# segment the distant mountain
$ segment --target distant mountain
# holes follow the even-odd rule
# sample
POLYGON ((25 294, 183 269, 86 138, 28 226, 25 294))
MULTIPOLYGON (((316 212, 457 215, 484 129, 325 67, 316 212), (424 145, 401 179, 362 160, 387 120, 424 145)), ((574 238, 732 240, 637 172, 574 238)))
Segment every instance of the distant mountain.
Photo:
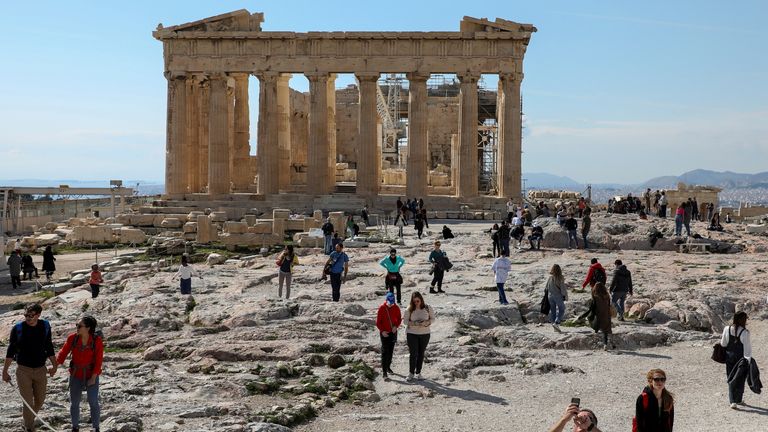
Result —
POLYGON ((547 173, 523 173, 522 177, 525 179, 525 189, 557 189, 580 190, 586 186, 566 176, 559 176, 547 173))
POLYGON ((675 188, 678 182, 694 185, 706 185, 727 188, 740 188, 759 187, 758 185, 768 182, 768 172, 762 172, 754 174, 736 173, 728 171, 722 172, 701 169, 697 169, 685 173, 679 176, 667 176, 657 177, 650 180, 641 185, 642 187, 659 188, 675 188))

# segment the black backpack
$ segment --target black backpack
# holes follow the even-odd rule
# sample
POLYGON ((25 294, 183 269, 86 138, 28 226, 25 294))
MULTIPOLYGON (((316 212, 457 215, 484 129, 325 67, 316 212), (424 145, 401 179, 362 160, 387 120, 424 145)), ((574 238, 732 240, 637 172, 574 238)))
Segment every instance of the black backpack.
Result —
POLYGON ((593 271, 591 282, 596 283, 594 284, 601 283, 601 282, 605 284, 607 280, 605 271, 601 268, 594 268, 593 271))

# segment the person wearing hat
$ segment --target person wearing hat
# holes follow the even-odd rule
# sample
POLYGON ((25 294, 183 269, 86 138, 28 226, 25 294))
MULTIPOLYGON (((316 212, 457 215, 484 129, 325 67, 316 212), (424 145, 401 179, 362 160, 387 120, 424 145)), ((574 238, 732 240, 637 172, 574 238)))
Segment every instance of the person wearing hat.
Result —
POLYGON ((563 432, 567 424, 573 419, 573 432, 600 432, 600 429, 597 427, 598 423, 597 417, 593 411, 588 409, 580 409, 579 404, 571 403, 567 408, 562 418, 551 428, 549 432, 563 432))
POLYGON ((397 341, 397 331, 402 322, 402 317, 400 308, 395 302, 395 296, 392 292, 388 292, 386 296, 385 301, 378 309, 376 323, 379 333, 382 345, 381 350, 381 363, 384 379, 388 379, 388 374, 393 373, 391 366, 393 355, 395 345, 397 341))
POLYGON ((390 293, 394 293, 394 289, 396 288, 397 298, 397 303, 401 305, 401 286, 403 282, 403 279, 400 273, 400 269, 405 264, 405 260, 402 257, 397 255, 396 249, 391 248, 389 252, 389 256, 384 258, 380 261, 380 265, 386 269, 387 273, 385 277, 385 287, 390 293))

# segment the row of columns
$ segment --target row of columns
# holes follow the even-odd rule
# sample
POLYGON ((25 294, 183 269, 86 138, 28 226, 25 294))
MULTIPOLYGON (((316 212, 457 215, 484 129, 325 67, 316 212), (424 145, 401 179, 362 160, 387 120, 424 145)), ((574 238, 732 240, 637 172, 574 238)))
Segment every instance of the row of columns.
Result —
MULTIPOLYGON (((248 82, 249 75, 245 73, 217 74, 178 74, 168 73, 168 137, 166 149, 166 193, 170 195, 207 191, 212 196, 248 190, 253 178, 250 166, 248 82)), ((258 194, 270 195, 290 186, 291 138, 289 73, 263 72, 256 75, 260 81, 258 137, 258 194)), ((335 186, 336 139, 335 114, 335 74, 321 72, 306 73, 310 92, 307 161, 307 193, 315 195, 331 193, 335 186)), ((499 114, 498 167, 500 196, 512 196, 520 191, 521 118, 520 89, 522 73, 499 75, 499 114)), ((378 195, 381 179, 381 155, 378 142, 377 83, 379 73, 355 73, 359 85, 359 108, 357 174, 357 194, 363 196, 378 195)), ((478 117, 478 74, 459 74, 460 86, 459 142, 452 161, 456 190, 458 197, 474 197, 478 195, 477 121, 478 117)), ((406 196, 426 196, 429 165, 428 138, 427 73, 409 73, 408 158, 406 174, 406 196)))

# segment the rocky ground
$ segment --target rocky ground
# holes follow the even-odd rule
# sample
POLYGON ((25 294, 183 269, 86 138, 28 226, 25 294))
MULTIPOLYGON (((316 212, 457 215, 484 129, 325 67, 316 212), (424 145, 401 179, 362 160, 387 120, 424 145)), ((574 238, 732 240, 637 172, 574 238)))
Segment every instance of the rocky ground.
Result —
MULTIPOLYGON (((107 347, 102 387, 103 431, 282 431, 280 424, 302 431, 415 430, 486 430, 507 424, 510 430, 543 431, 558 418, 571 397, 581 397, 583 406, 596 410, 603 430, 629 429, 635 400, 644 384, 645 371, 661 366, 669 376, 668 387, 677 395, 676 431, 757 430, 765 426, 768 404, 747 390, 746 401, 751 405, 736 413, 728 408, 723 366, 710 361, 711 346, 736 309, 749 312, 756 361, 767 358, 766 266, 768 238, 729 231, 710 238, 729 254, 682 254, 671 251, 679 240, 668 236, 673 221, 635 221, 629 216, 595 216, 593 223, 597 250, 566 250, 558 226, 548 226, 544 250, 513 252, 513 270, 507 285, 510 306, 498 306, 491 272, 490 239, 481 232, 491 224, 470 222, 449 224, 457 236, 443 244, 455 266, 445 277, 445 294, 425 296, 437 313, 422 381, 406 383, 408 355, 403 331, 396 350, 393 379, 386 383, 378 373, 379 343, 374 326, 376 308, 383 299, 383 270, 377 263, 390 247, 386 243, 347 251, 351 258, 349 280, 343 285, 341 303, 330 302, 330 284, 318 282, 323 260, 317 249, 301 249, 290 301, 278 299, 275 256, 233 260, 213 267, 195 265, 204 278, 193 280, 193 297, 180 296, 171 271, 142 261, 106 273, 107 284, 96 301, 79 287, 45 302, 44 316, 52 321, 57 348, 83 312, 94 314, 103 326, 107 347), (587 326, 564 327, 561 335, 545 324, 537 310, 548 270, 554 262, 560 264, 572 288, 579 288, 592 256, 607 265, 620 257, 633 273, 636 292, 629 302, 634 317, 614 326, 616 350, 599 350, 598 337, 587 326), (646 237, 651 226, 667 235, 652 249, 646 237)), ((427 258, 435 235, 416 240, 411 231, 398 251, 406 259, 404 297, 415 290, 428 291, 427 258)), ((64 371, 52 380, 44 417, 64 430, 69 420, 64 371)), ((14 431, 20 424, 20 405, 9 386, 0 386, 0 428, 14 431)), ((6 312, 0 315, 0 328, 7 329, 22 316, 12 305, 35 296, 20 297, 5 287, 0 294, 6 312)), ((567 318, 584 312, 590 294, 575 290, 570 295, 567 318)), ((442 223, 431 224, 435 234, 442 223)))

